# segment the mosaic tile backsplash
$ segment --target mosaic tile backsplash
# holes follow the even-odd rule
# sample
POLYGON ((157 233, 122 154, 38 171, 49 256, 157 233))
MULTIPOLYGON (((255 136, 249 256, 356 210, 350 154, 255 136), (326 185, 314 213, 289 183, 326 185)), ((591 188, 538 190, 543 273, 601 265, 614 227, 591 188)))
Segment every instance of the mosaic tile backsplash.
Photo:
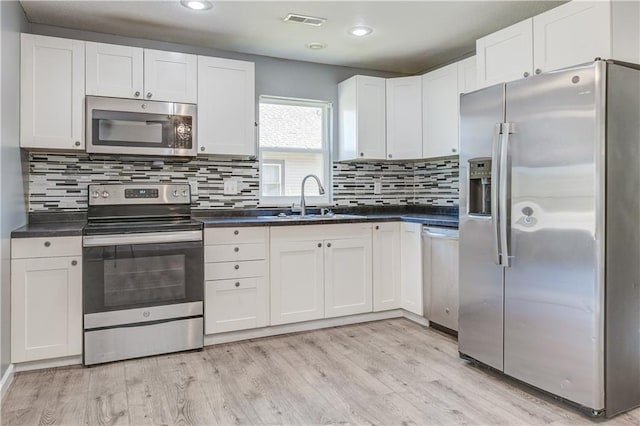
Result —
MULTIPOLYGON (((183 163, 173 162, 157 165, 147 161, 122 160, 114 158, 91 159, 86 154, 29 153, 28 164, 29 211, 82 211, 87 209, 87 186, 92 183, 170 182, 197 184, 197 195, 193 200, 193 209, 206 209, 254 208, 259 206, 259 169, 257 160, 204 158, 183 163), (239 193, 235 195, 223 195, 223 184, 228 178, 238 181, 239 193)), ((430 161, 411 163, 383 162, 377 163, 333 163, 333 186, 334 202, 340 206, 377 205, 408 205, 413 204, 447 206, 458 206, 458 163, 457 156, 430 161), (374 194, 374 186, 378 181, 381 186, 381 194, 374 194)))

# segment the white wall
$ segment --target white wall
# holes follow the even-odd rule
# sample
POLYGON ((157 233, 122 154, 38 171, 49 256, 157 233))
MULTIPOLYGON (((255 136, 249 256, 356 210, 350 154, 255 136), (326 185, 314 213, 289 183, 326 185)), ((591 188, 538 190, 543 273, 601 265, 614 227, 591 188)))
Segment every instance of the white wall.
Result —
POLYGON ((19 93, 20 59, 20 32, 26 31, 28 25, 21 6, 17 1, 4 1, 0 2, 0 23, 1 27, 0 44, 0 97, 1 101, 0 110, 0 377, 4 374, 10 362, 10 234, 12 230, 26 223, 26 211, 22 179, 21 158, 19 146, 19 93))

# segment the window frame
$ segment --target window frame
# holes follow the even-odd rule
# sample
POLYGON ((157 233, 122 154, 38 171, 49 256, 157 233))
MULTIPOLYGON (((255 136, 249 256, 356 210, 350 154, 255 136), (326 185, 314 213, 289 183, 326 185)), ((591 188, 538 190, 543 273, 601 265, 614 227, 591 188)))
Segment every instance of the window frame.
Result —
MULTIPOLYGON (((284 160, 276 160, 270 159, 261 163, 260 167, 271 166, 277 166, 279 170, 279 182, 269 182, 266 184, 273 185, 278 184, 280 188, 280 192, 284 191, 286 173, 284 160)), ((261 175, 260 181, 260 185, 264 184, 261 175)), ((274 196, 269 196, 272 197, 274 196)))
MULTIPOLYGON (((305 195, 306 205, 313 206, 331 205, 333 198, 332 178, 333 124, 333 106, 331 102, 318 100, 282 97, 267 95, 260 95, 258 103, 258 118, 260 114, 260 108, 263 103, 270 104, 293 106, 315 107, 322 109, 322 148, 318 149, 312 148, 287 148, 269 147, 263 148, 260 144, 260 123, 258 123, 258 157, 260 173, 259 178, 259 206, 291 207, 292 205, 299 206, 300 202, 300 196, 264 196, 262 189, 263 184, 261 170, 264 163, 263 152, 269 152, 322 154, 324 162, 324 179, 322 183, 325 189, 325 194, 320 196, 305 195)), ((266 162, 273 162, 279 160, 267 159, 266 162)), ((282 171, 286 170, 283 164, 282 171)))

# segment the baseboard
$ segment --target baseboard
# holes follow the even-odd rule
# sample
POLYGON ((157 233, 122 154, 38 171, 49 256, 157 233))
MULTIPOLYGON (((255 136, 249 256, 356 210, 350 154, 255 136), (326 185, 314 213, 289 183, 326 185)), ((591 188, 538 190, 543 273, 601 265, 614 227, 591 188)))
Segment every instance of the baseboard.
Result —
POLYGON ((70 356, 68 357, 56 358, 52 359, 24 362, 15 364, 15 372, 29 371, 34 370, 59 367, 82 364, 82 356, 70 356))
POLYGON ((353 315, 344 317, 330 318, 297 323, 272 326, 256 329, 246 330, 210 335, 205 335, 204 342, 205 346, 251 339, 267 337, 279 335, 347 325, 394 318, 400 318, 404 316, 402 309, 353 315))
POLYGON ((0 381, 0 402, 3 400, 5 395, 13 381, 14 377, 14 364, 10 364, 2 377, 0 381))
POLYGON ((422 316, 405 310, 402 310, 403 314, 403 317, 407 319, 417 323, 421 325, 429 327, 430 324, 428 320, 422 316))

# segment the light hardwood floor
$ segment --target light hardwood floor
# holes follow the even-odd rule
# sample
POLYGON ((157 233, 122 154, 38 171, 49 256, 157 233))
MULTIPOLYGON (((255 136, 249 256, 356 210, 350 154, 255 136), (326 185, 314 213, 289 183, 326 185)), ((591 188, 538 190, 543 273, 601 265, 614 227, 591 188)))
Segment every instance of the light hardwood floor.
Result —
MULTIPOLYGON (((471 366, 458 358, 456 342, 452 338, 404 319, 395 319, 208 347, 203 351, 160 356, 114 363, 90 368, 72 367, 18 373, 2 405, 1 425, 68 425, 237 424, 441 424, 506 424, 510 425, 541 424, 590 424, 590 420, 548 398, 525 391, 518 385, 471 366)), ((612 425, 640 425, 640 409, 607 422, 612 425)))

